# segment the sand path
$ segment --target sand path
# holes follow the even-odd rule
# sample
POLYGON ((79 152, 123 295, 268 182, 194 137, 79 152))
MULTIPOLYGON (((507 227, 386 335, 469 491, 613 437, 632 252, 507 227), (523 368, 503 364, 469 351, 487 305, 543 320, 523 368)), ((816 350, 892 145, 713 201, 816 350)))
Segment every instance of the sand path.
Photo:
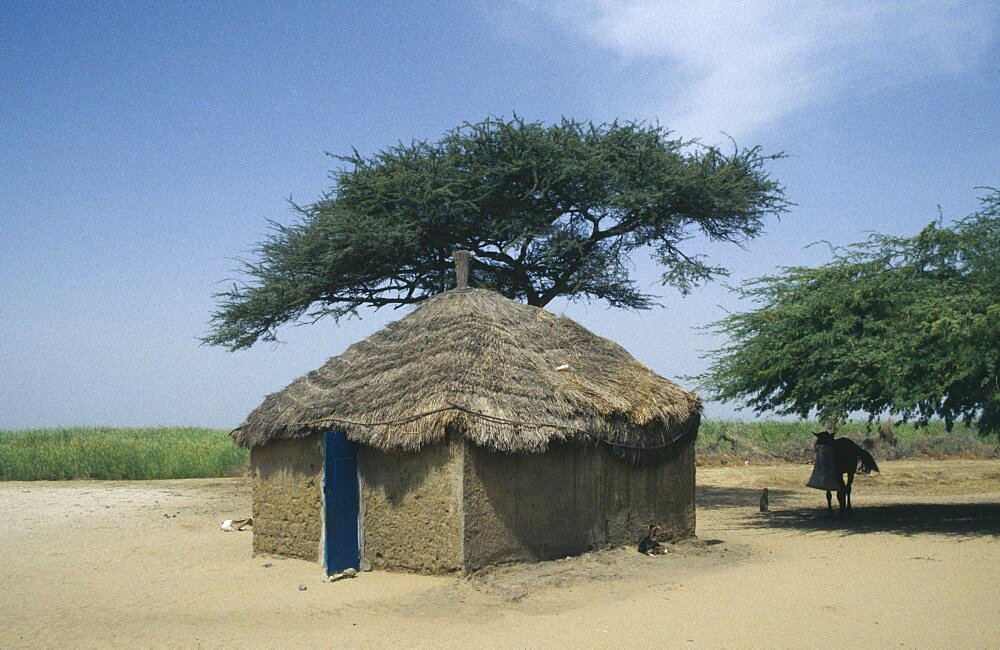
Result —
POLYGON ((804 466, 699 468, 698 542, 676 545, 666 557, 648 558, 628 549, 598 552, 571 559, 500 569, 469 579, 369 572, 355 579, 326 584, 318 566, 304 561, 251 557, 251 533, 222 533, 218 523, 249 512, 248 483, 239 479, 132 482, 0 483, 0 647, 250 646, 402 646, 617 647, 639 643, 669 647, 999 647, 1000 636, 1000 461, 884 462, 882 476, 860 477, 855 486, 856 515, 847 523, 822 517, 823 493, 801 487, 810 469, 804 466), (770 512, 758 513, 759 488, 770 488, 770 512))

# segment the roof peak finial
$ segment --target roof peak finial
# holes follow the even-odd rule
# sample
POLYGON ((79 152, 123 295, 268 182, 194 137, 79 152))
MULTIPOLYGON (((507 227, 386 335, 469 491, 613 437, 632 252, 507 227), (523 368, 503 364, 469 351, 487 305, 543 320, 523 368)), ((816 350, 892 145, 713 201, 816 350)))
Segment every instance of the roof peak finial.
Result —
POLYGON ((456 289, 467 288, 469 279, 471 254, 469 250, 457 250, 453 252, 453 259, 455 264, 456 280, 456 289))

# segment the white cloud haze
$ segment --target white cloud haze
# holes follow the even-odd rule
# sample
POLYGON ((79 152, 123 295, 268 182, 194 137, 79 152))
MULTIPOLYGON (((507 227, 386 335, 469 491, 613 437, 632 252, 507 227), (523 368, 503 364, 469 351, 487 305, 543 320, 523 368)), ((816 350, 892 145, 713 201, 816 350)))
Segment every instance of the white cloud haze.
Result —
POLYGON ((579 34, 614 52, 625 65, 659 64, 659 88, 652 89, 650 106, 642 107, 647 115, 655 116, 683 136, 697 133, 709 138, 724 131, 735 136, 751 134, 800 109, 821 103, 845 91, 860 92, 898 83, 919 75, 957 72, 974 65, 990 44, 1000 5, 989 3, 946 2, 868 3, 771 1, 747 2, 720 1, 636 2, 621 3, 602 0, 542 4, 542 9, 579 34))

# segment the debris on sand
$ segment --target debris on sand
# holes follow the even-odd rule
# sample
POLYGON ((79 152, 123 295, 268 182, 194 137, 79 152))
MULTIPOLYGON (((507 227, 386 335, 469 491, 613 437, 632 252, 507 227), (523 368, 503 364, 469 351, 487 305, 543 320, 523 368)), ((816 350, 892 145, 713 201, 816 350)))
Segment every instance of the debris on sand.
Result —
POLYGON ((252 526, 253 522, 252 518, 248 518, 244 519, 234 520, 228 519, 222 522, 221 528, 224 532, 241 531, 245 530, 248 526, 252 526))
POLYGON ((357 575, 357 570, 353 568, 349 568, 341 572, 330 575, 327 579, 328 582, 335 582, 343 579, 350 578, 355 578, 357 575))

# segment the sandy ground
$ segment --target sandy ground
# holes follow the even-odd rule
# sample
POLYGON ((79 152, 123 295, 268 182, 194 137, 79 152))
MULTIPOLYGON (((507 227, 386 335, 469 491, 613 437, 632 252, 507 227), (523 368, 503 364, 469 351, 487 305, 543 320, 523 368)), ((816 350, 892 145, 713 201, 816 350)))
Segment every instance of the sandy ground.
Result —
POLYGON ((1000 647, 1000 461, 885 462, 881 476, 859 477, 855 485, 855 514, 848 522, 826 518, 824 493, 803 487, 809 466, 699 468, 698 540, 673 546, 667 556, 651 558, 623 548, 564 560, 499 569, 467 579, 370 572, 353 579, 327 584, 318 566, 304 561, 251 557, 251 532, 223 533, 219 522, 249 513, 248 483, 239 479, 130 482, 0 483, 0 647, 399 646, 619 647, 639 643, 664 647, 1000 647), (758 512, 759 489, 769 487, 770 512, 758 512))

